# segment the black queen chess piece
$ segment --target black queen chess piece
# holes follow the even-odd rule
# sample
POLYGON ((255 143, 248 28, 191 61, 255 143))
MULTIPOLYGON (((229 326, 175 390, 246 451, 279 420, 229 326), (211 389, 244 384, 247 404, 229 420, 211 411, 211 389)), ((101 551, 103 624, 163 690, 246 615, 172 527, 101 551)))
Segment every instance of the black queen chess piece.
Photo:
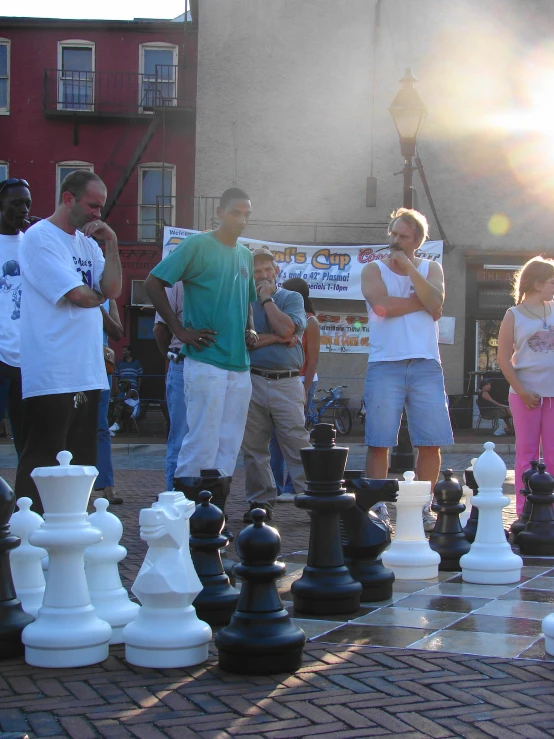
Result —
MULTIPOLYGON (((474 541, 476 534, 478 521, 479 511, 477 506, 472 505, 469 518, 463 530, 465 538, 471 543, 474 541)), ((472 491, 474 498, 478 493, 478 486, 473 473, 473 465, 476 461, 476 458, 471 460, 471 466, 464 471, 465 483, 472 491)))
POLYGON ((0 659, 5 659, 24 654, 24 646, 21 640, 21 633, 26 626, 35 621, 34 617, 25 612, 16 596, 10 565, 9 552, 19 546, 21 540, 10 533, 9 521, 15 507, 15 494, 9 485, 0 476, 0 659))
POLYGON ((532 504, 527 498, 527 496, 530 491, 528 484, 530 477, 538 471, 538 460, 531 460, 530 463, 531 467, 523 472, 522 479, 523 487, 520 491, 520 494, 524 496, 525 500, 523 509, 519 517, 514 521, 510 527, 514 543, 517 543, 517 537, 525 528, 531 514, 532 504))
POLYGON ((243 529, 237 537, 235 546, 241 562, 235 566, 237 576, 243 581, 237 606, 229 625, 222 628, 215 636, 215 643, 219 653, 219 667, 225 671, 243 674, 257 674, 261 675, 295 671, 301 666, 303 650, 306 639, 305 633, 291 622, 288 612, 284 608, 276 586, 276 580, 285 573, 286 564, 275 561, 280 551, 280 536, 276 529, 263 523, 267 513, 262 509, 254 509, 251 513, 254 523, 243 529))
POLYGON ((460 501, 463 494, 463 489, 457 478, 453 477, 453 471, 449 469, 442 472, 444 479, 437 482, 434 488, 434 501, 431 508, 437 515, 437 520, 434 529, 429 538, 429 546, 441 556, 441 561, 439 565, 439 570, 446 571, 461 571, 459 559, 470 550, 471 545, 465 536, 461 526, 459 515, 465 510, 465 506, 460 501))
POLYGON ((224 513, 211 502, 212 494, 208 491, 202 491, 199 495, 199 503, 190 519, 190 535, 189 542, 192 560, 197 574, 203 586, 202 590, 193 602, 199 618, 212 626, 228 625, 239 598, 239 591, 231 586, 229 578, 223 568, 220 551, 228 545, 228 539, 221 533, 224 526, 224 513))
POLYGON ((308 558, 302 576, 290 586, 296 612, 314 615, 328 615, 352 613, 359 609, 362 585, 354 580, 345 564, 340 532, 340 518, 345 510, 355 505, 355 496, 342 486, 349 448, 335 446, 335 428, 329 424, 317 424, 309 436, 314 447, 301 449, 301 454, 307 481, 305 492, 295 497, 295 506, 310 511, 311 522, 308 558))
POLYGON ((528 482, 529 491, 527 498, 532 506, 530 516, 525 528, 517 537, 517 542, 521 554, 535 556, 554 556, 554 513, 553 509, 554 497, 554 477, 546 472, 546 465, 538 463, 538 472, 529 477, 528 482))
POLYGON ((361 583, 362 587, 361 602, 379 602, 392 597, 392 589, 395 576, 392 570, 384 567, 380 555, 391 543, 391 534, 389 528, 370 510, 377 502, 396 503, 398 492, 398 480, 386 479, 382 480, 365 478, 362 471, 345 471, 345 485, 348 492, 354 492, 356 504, 344 510, 341 517, 343 550, 346 565, 353 579, 361 583))

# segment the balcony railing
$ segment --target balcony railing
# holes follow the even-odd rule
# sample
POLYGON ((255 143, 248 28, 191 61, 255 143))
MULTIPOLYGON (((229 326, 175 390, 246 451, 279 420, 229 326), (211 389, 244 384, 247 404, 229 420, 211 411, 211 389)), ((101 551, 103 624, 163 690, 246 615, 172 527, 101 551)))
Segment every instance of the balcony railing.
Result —
POLYGON ((56 69, 44 69, 43 90, 43 110, 46 115, 83 114, 102 116, 118 116, 149 115, 161 109, 172 110, 194 109, 195 101, 186 98, 176 65, 156 65, 154 73, 108 72, 72 71, 56 69))
POLYGON ((116 233, 120 242, 156 243, 159 247, 163 242, 163 230, 165 226, 175 225, 176 215, 176 197, 169 195, 157 196, 155 204, 143 203, 139 204, 117 203, 112 210, 107 220, 110 226, 116 233))

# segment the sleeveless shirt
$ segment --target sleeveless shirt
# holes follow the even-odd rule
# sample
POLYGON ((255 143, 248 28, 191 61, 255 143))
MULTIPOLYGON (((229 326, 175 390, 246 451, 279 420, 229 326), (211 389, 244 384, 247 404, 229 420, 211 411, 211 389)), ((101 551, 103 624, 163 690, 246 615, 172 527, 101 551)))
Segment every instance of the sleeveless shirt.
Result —
MULTIPOLYGON (((549 301, 552 313, 545 319, 546 327, 544 327, 542 318, 525 317, 515 306, 509 309, 514 317, 514 350, 511 361, 519 380, 526 390, 535 392, 542 397, 554 397, 554 301, 549 301)), ((515 392, 510 386, 510 394, 515 392)))

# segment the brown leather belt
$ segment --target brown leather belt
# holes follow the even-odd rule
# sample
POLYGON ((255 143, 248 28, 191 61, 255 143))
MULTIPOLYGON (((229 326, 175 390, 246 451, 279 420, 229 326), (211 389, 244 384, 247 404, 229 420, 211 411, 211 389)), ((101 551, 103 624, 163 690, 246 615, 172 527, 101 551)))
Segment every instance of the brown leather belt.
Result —
POLYGON ((277 380, 281 379, 288 378, 298 377, 300 373, 299 370, 267 370, 251 367, 251 373, 271 380, 277 380))

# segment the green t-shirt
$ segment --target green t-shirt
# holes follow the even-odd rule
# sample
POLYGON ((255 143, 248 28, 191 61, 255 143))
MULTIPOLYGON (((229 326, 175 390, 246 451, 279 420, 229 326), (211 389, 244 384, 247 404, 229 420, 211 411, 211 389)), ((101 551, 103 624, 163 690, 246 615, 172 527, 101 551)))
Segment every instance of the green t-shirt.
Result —
POLYGON ((183 314, 183 325, 187 328, 216 330, 215 344, 200 350, 184 343, 181 353, 195 360, 233 371, 247 371, 251 365, 245 341, 245 332, 249 303, 257 299, 253 275, 253 257, 248 248, 238 242, 233 248, 220 242, 211 232, 190 236, 151 271, 153 275, 171 285, 182 279, 184 287, 183 314))

